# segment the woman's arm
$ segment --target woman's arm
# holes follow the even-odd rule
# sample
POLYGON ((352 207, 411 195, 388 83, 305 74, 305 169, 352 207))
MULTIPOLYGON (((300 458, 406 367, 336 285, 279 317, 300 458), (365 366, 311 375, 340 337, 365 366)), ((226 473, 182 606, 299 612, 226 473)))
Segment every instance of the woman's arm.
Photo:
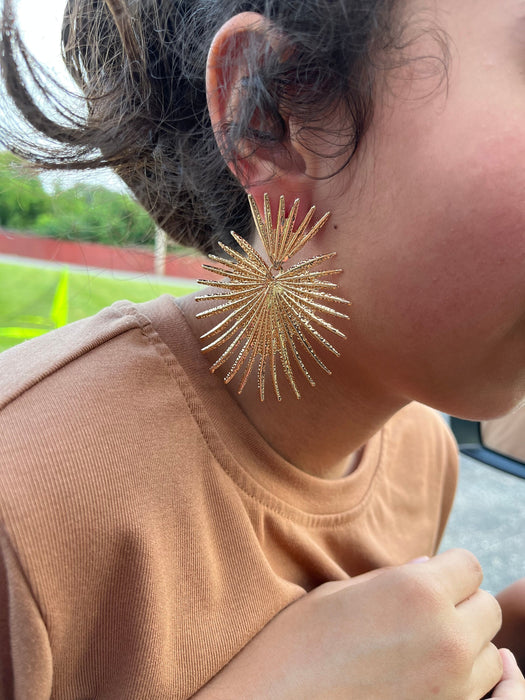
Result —
POLYGON ((36 700, 50 700, 52 685, 52 656, 45 625, 14 551, 4 533, 0 521, 0 700, 7 700, 13 698, 29 698, 36 700))
MULTIPOLYGON (((194 697, 199 700, 229 700, 233 697, 241 697, 245 700, 307 700, 362 698, 369 700, 417 700, 421 698, 479 700, 502 679, 502 660, 495 646, 490 643, 500 625, 500 609, 493 597, 480 589, 481 570, 474 556, 465 551, 455 550, 440 555, 429 561, 385 570, 349 581, 322 585, 280 613, 213 679, 194 697)), ((525 680, 512 678, 512 682, 525 686, 525 680)), ((522 700, 514 695, 507 700, 522 700)))

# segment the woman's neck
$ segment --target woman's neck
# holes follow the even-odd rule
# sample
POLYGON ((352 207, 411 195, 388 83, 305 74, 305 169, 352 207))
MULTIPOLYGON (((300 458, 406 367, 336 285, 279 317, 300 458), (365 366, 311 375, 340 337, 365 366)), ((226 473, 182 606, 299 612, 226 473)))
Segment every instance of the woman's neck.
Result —
MULTIPOLYGON (((242 393, 238 394, 235 379, 227 386, 228 391, 257 430, 271 447, 286 460, 305 472, 321 478, 332 479, 342 478, 357 468, 365 444, 406 402, 390 396, 369 377, 365 377, 362 371, 346 369, 343 376, 344 358, 333 358, 329 360, 333 375, 315 376, 316 386, 311 388, 306 382, 301 393, 301 399, 297 400, 288 386, 282 388, 282 401, 278 401, 272 391, 267 390, 264 402, 260 401, 255 371, 248 381, 242 393)), ((194 334, 198 338, 216 324, 216 318, 197 319, 195 315, 206 307, 196 302, 194 294, 176 300, 194 334)))

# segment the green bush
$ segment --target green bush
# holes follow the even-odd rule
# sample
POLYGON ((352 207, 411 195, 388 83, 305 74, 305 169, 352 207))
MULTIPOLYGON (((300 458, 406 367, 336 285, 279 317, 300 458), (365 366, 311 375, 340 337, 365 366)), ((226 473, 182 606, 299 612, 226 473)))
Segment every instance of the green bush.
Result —
POLYGON ((0 157, 0 227, 19 230, 62 239, 88 241, 111 245, 153 245, 155 226, 148 214, 128 195, 111 191, 99 185, 78 184, 70 188, 56 186, 53 193, 47 193, 36 175, 18 158, 7 152, 1 152, 0 157))
POLYGON ((38 177, 23 167, 23 161, 7 152, 0 152, 0 227, 25 230, 33 230, 35 222, 41 217, 45 217, 51 211, 51 198, 45 191, 38 177))
POLYGON ((96 242, 111 245, 138 245, 151 244, 154 239, 154 225, 148 214, 133 201, 129 196, 111 191, 103 187, 83 184, 78 184, 68 189, 57 188, 51 200, 51 206, 49 211, 38 216, 34 224, 35 232, 57 238, 96 242))

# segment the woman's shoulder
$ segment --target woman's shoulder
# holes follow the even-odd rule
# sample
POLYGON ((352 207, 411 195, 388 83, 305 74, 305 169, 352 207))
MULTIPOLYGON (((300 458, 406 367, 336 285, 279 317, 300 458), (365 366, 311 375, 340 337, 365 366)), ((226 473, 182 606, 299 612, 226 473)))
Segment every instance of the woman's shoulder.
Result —
POLYGON ((34 495, 47 489, 46 483, 77 493, 79 483, 132 478, 131 471, 139 451, 144 464, 151 459, 166 415, 178 416, 179 423, 183 421, 185 405, 178 380, 167 361, 172 357, 156 332, 143 306, 125 302, 119 302, 92 317, 72 324, 10 350, 0 356, 0 492, 34 495))
POLYGON ((401 432, 415 436, 444 440, 448 443, 455 445, 455 441, 448 424, 448 420, 446 415, 426 405, 413 401, 408 404, 395 414, 390 423, 391 428, 397 432, 401 432))
POLYGON ((94 316, 80 320, 12 348, 0 354, 0 411, 25 393, 74 362, 79 361, 92 352, 126 333, 141 326, 140 319, 135 306, 129 302, 122 301, 104 309, 94 316))
POLYGON ((416 466, 420 474, 425 470, 435 475, 448 472, 454 481, 458 468, 458 448, 454 437, 450 429, 445 415, 425 405, 416 402, 412 402, 400 410, 385 426, 385 435, 391 454, 399 457, 399 462, 409 470, 416 466))
POLYGON ((63 328, 7 352, 0 359, 0 528, 7 527, 13 539, 18 532, 17 550, 25 549, 29 533, 48 531, 49 542, 82 521, 84 531, 100 528, 103 520, 135 513, 138 504, 151 511, 162 490, 165 474, 176 470, 176 450, 184 435, 191 433, 192 417, 184 398, 180 380, 171 369, 172 356, 163 344, 148 315, 149 306, 118 302, 95 316, 63 328))

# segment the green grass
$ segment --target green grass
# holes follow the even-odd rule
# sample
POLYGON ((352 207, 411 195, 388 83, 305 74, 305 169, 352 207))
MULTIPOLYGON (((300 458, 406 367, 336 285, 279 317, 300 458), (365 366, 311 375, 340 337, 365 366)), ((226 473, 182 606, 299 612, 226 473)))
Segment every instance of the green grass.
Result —
MULTIPOLYGON (((137 280, 113 278, 93 272, 87 273, 70 271, 67 299, 68 303, 68 323, 93 314, 120 299, 127 299, 134 302, 147 301, 165 293, 175 296, 181 296, 195 289, 196 285, 189 281, 187 285, 176 284, 167 282, 161 284, 150 282, 137 273, 137 280)), ((61 270, 20 264, 0 263, 0 327, 31 325, 31 317, 49 318, 61 270)), ((20 339, 0 336, 0 352, 18 343, 20 339)))

